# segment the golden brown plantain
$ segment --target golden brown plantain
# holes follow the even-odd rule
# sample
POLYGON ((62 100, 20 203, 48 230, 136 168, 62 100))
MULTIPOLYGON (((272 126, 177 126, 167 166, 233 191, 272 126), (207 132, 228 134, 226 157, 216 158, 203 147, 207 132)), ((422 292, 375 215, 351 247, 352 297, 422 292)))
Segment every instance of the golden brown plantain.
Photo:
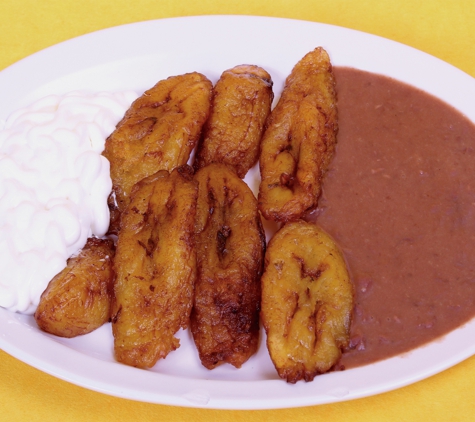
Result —
POLYGON ((91 332, 110 320, 110 305, 114 275, 112 265, 114 254, 114 245, 112 240, 89 238, 83 249, 75 256, 70 258, 67 263, 67 267, 52 279, 43 293, 34 316, 39 327, 44 331, 58 336, 70 338, 91 332))
POLYGON ((191 318, 191 329, 202 364, 210 370, 225 361, 238 368, 256 351, 259 334, 260 276, 262 272, 265 249, 265 238, 255 198, 248 186, 227 165, 214 163, 203 168, 194 176, 199 184, 195 233, 197 252, 197 280, 195 286, 195 298, 191 318))
POLYGON ((344 259, 337 246, 331 238, 315 224, 299 221, 288 223, 279 230, 269 242, 265 260, 265 270, 261 279, 262 287, 262 305, 261 316, 267 335, 267 344, 270 355, 280 377, 292 384, 299 380, 312 381, 314 376, 330 370, 340 358, 343 349, 348 345, 351 316, 354 303, 353 290, 344 259))
POLYGON ((165 358, 169 352, 179 347, 179 340, 173 336, 180 328, 187 328, 193 300, 193 289, 196 273, 196 258, 193 234, 196 209, 197 185, 192 179, 192 169, 188 166, 181 166, 171 172, 161 171, 144 179, 133 188, 129 205, 125 210, 121 219, 121 229, 118 237, 116 257, 114 264, 116 276, 112 314, 115 356, 118 361, 135 367, 150 368, 161 358, 165 358))
POLYGON ((111 214, 111 222, 110 233, 118 233, 120 214, 128 204, 130 193, 133 186, 142 179, 160 170, 172 171, 175 167, 186 164, 192 151, 200 136, 203 125, 208 117, 212 92, 212 84, 206 77, 196 72, 168 78, 159 82, 134 102, 116 128, 106 141, 103 155, 110 161, 113 186, 111 195, 108 202, 111 214))
POLYGON ((266 130, 261 143, 260 165, 261 179, 258 198, 260 211, 266 219, 281 222, 291 221, 302 217, 305 211, 316 207, 321 190, 321 181, 333 154, 336 141, 337 123, 337 115, 335 85, 331 64, 327 53, 320 47, 309 53, 298 62, 287 79, 281 98, 269 117, 266 130))
POLYGON ((260 143, 266 119, 270 112, 273 98, 272 83, 271 76, 263 69, 257 66, 249 65, 241 65, 225 71, 221 76, 214 89, 210 115, 205 125, 201 139, 199 143, 194 163, 195 171, 213 162, 218 162, 230 165, 234 168, 240 178, 244 178, 249 169, 256 164, 259 154, 260 143))

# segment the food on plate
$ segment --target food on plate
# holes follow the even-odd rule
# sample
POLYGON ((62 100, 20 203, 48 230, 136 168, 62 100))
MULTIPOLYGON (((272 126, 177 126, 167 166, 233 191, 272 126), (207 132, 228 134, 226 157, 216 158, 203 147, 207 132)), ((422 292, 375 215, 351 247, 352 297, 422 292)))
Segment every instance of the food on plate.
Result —
MULTIPOLYGON (((464 324, 473 317, 475 290, 472 283, 475 260, 466 251, 473 249, 473 184, 469 172, 462 170, 473 167, 475 132, 473 123, 446 104, 418 90, 392 79, 354 69, 334 68, 338 101, 338 152, 332 160, 326 175, 318 208, 303 218, 318 221, 319 226, 332 235, 345 253, 355 287, 355 306, 352 318, 350 343, 334 368, 352 368, 406 352, 429 342, 464 324)), ((137 94, 132 93, 96 94, 71 93, 63 96, 52 96, 12 114, 5 122, 0 121, 0 182, 2 233, 0 245, 2 271, 10 276, 0 282, 0 306, 13 311, 33 313, 48 282, 66 266, 67 258, 81 249, 88 237, 105 235, 109 221, 106 199, 110 192, 109 162, 101 154, 107 134, 111 132, 137 94), (47 186, 54 195, 48 197, 47 186)), ((216 237, 216 244, 224 244, 229 231, 224 227, 216 237)))
POLYGON ((89 333, 101 326, 110 319, 110 302, 114 275, 113 270, 114 244, 112 240, 93 238, 89 238, 85 246, 79 253, 68 260, 67 267, 52 279, 42 295, 34 316, 38 326, 44 331, 62 337, 69 338, 89 333))
POLYGON ((197 257, 197 275, 194 304, 191 316, 191 330, 202 363, 206 368, 211 369, 224 362, 229 363, 238 368, 256 351, 259 337, 260 277, 262 272, 265 247, 265 237, 257 207, 257 202, 252 192, 245 182, 240 179, 232 169, 223 164, 213 163, 199 170, 195 176, 199 186, 195 230, 197 257))
POLYGON ((9 275, 0 281, 0 306, 15 312, 34 314, 41 296, 53 277, 66 267, 67 259, 83 247, 90 236, 102 237, 107 231, 109 224, 107 201, 112 186, 107 159, 101 155, 106 139, 136 96, 133 92, 124 91, 112 93, 101 92, 93 93, 75 91, 61 95, 48 95, 14 112, 4 121, 0 121, 0 273, 9 275))
POLYGON ((345 254, 355 287, 356 304, 351 327, 350 349, 344 353, 339 363, 346 368, 352 368, 405 353, 430 342, 465 324, 475 316, 475 254, 471 253, 475 246, 474 179, 475 126, 472 120, 438 98, 402 82, 385 76, 350 68, 336 68, 339 126, 337 151, 327 173, 315 218, 319 225, 334 237, 345 254))
POLYGON ((130 202, 122 215, 114 265, 116 276, 111 317, 116 359, 122 363, 141 368, 151 368, 160 358, 164 358, 172 351, 179 347, 179 340, 173 336, 180 329, 188 326, 193 299, 193 289, 196 273, 196 259, 193 235, 196 207, 197 185, 192 179, 192 168, 186 165, 178 167, 170 173, 165 170, 159 171, 136 184, 132 190, 130 202))
POLYGON ((267 336, 267 344, 270 356, 280 377, 292 384, 300 380, 312 381, 316 375, 327 372, 337 363, 349 341, 351 316, 354 304, 353 287, 343 256, 331 237, 315 224, 301 220, 285 224, 270 240, 265 257, 265 269, 261 279, 262 287, 261 317, 267 336))
POLYGON ((118 124, 115 131, 108 137, 103 154, 111 163, 112 192, 108 201, 111 217, 110 233, 118 233, 120 214, 127 206, 132 188, 136 183, 160 170, 172 171, 176 167, 186 164, 193 149, 199 138, 203 125, 208 117, 212 92, 212 83, 202 74, 195 72, 168 78, 159 82, 135 101, 118 124))
POLYGON ((258 159, 260 143, 266 119, 270 112, 273 98, 272 81, 270 74, 262 68, 254 65, 240 65, 224 71, 214 88, 210 115, 205 125, 201 139, 198 145, 193 167, 197 170, 213 162, 218 162, 230 165, 234 168, 240 178, 244 178, 248 170, 255 165, 258 159))
POLYGON ((261 151, 259 161, 261 176, 258 199, 260 211, 266 219, 281 222, 291 221, 302 217, 306 211, 316 207, 321 190, 322 178, 333 155, 336 142, 337 125, 337 109, 334 78, 329 56, 321 46, 307 54, 297 63, 288 77, 280 99, 269 117, 266 129, 261 142, 261 151))

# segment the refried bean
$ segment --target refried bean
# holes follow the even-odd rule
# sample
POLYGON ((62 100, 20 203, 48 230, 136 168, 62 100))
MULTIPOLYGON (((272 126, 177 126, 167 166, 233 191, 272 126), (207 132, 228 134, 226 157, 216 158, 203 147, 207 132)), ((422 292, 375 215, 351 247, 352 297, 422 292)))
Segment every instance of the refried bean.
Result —
POLYGON ((338 145, 333 161, 325 178, 318 209, 308 217, 314 219, 337 241, 345 256, 354 282, 356 303, 352 324, 350 349, 343 355, 340 364, 347 368, 363 365, 409 351, 433 340, 464 324, 475 315, 475 179, 475 125, 452 107, 422 91, 387 77, 353 69, 336 67, 339 120, 338 145))

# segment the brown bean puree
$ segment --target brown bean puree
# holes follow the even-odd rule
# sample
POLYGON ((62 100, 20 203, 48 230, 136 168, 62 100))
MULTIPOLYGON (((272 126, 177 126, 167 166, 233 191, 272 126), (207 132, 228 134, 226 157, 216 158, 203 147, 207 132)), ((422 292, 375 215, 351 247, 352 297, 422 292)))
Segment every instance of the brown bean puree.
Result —
POLYGON ((344 354, 341 364, 348 368, 380 360, 411 350, 443 335, 465 323, 475 315, 475 180, 475 125, 447 104, 419 90, 389 78, 348 68, 335 68, 339 113, 339 130, 337 151, 325 180, 319 207, 312 217, 335 238, 343 251, 354 281, 356 300, 351 336, 351 350, 344 354))

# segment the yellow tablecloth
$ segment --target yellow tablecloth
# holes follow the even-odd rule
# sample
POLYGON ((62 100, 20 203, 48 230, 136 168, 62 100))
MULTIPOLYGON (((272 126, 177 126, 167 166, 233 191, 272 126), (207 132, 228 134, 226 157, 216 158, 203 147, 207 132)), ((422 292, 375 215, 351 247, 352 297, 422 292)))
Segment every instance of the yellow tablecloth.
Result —
MULTIPOLYGON (((360 30, 402 42, 431 54, 452 64, 475 77, 475 2, 471 0, 431 0, 416 2, 411 0, 184 0, 80 0, 0 0, 0 70, 22 58, 46 47, 82 34, 117 25, 151 19, 206 14, 237 14, 284 17, 327 23, 360 30)), ((50 420, 81 421, 189 420, 210 422, 215 420, 278 421, 324 420, 328 422, 339 421, 475 421, 475 358, 471 358, 454 367, 428 379, 398 390, 367 398, 334 404, 292 409, 257 411, 229 411, 183 408, 135 402, 99 394, 54 378, 19 361, 0 350, 0 421, 46 421, 50 420)))

